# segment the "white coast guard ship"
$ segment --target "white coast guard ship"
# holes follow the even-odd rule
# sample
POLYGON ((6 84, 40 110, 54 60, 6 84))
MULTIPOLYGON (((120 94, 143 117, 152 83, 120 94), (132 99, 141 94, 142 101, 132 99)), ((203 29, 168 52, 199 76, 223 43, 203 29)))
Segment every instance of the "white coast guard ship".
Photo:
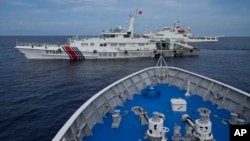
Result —
POLYGON ((214 36, 194 36, 192 35, 192 31, 190 27, 187 27, 187 29, 182 28, 179 26, 177 26, 178 21, 174 23, 172 28, 168 27, 163 27, 162 29, 154 31, 156 32, 154 33, 148 33, 142 34, 147 37, 163 40, 164 39, 184 40, 186 42, 218 42, 218 37, 214 36))
POLYGON ((52 45, 44 43, 21 43, 17 42, 16 48, 28 59, 70 59, 74 60, 83 59, 101 59, 124 58, 149 57, 153 57, 158 56, 161 49, 160 46, 164 46, 163 50, 164 56, 176 56, 195 55, 199 55, 199 50, 191 46, 186 43, 163 39, 165 40, 161 43, 150 38, 145 38, 141 36, 135 36, 133 32, 134 32, 134 26, 135 16, 130 14, 130 22, 128 30, 126 32, 124 28, 119 27, 112 30, 102 32, 102 37, 82 38, 74 37, 76 38, 69 38, 68 44, 62 45, 52 45))

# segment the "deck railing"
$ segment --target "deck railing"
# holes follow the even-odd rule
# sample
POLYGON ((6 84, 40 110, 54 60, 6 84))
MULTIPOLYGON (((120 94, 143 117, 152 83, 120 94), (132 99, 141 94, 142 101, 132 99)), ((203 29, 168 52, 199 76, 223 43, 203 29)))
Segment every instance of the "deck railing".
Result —
POLYGON ((58 44, 46 43, 32 43, 20 42, 16 42, 16 46, 32 46, 39 47, 43 47, 48 46, 46 47, 53 46, 58 46, 58 47, 62 46, 62 44, 58 44))

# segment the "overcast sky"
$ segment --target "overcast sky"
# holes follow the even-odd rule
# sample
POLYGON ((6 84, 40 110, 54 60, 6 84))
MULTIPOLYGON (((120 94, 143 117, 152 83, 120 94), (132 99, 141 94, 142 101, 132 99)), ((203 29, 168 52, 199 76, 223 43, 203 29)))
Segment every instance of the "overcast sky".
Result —
POLYGON ((190 26, 194 35, 214 35, 237 36, 250 36, 250 0, 0 0, 0 35, 99 35, 103 29, 108 29, 121 26, 127 29, 129 22, 129 14, 135 13, 136 9, 142 10, 142 15, 136 17, 135 26, 135 33, 152 32, 165 26, 171 27, 176 20, 180 20, 179 25, 184 28, 190 26))

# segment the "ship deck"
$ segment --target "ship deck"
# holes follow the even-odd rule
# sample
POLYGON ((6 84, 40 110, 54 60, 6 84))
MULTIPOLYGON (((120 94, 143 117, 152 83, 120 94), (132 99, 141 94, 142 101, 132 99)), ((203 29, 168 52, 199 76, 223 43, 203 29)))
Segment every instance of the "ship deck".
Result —
POLYGON ((196 95, 185 96, 186 90, 181 90, 175 86, 170 86, 166 84, 160 84, 156 86, 156 90, 160 91, 160 95, 156 97, 146 97, 140 94, 135 94, 132 100, 127 100, 124 104, 124 106, 118 106, 114 108, 121 110, 121 122, 119 128, 111 128, 112 122, 112 114, 110 113, 105 116, 103 120, 103 124, 98 123, 94 127, 92 131, 94 136, 83 137, 82 140, 87 141, 99 141, 103 140, 114 141, 131 141, 133 140, 146 141, 150 140, 145 138, 145 134, 148 128, 148 124, 142 126, 139 120, 139 116, 134 113, 131 109, 132 107, 137 106, 143 107, 144 111, 148 111, 148 116, 150 119, 155 111, 165 114, 164 126, 169 128, 169 132, 167 132, 167 139, 170 140, 173 135, 174 125, 176 124, 182 127, 180 131, 182 138, 185 134, 185 128, 186 122, 182 121, 181 118, 183 114, 187 114, 194 120, 201 118, 197 109, 200 108, 207 108, 211 110, 210 119, 212 123, 212 133, 216 141, 217 140, 229 140, 229 124, 224 122, 219 118, 230 119, 230 112, 224 109, 218 109, 217 106, 208 101, 203 101, 201 97, 196 95), (170 98, 182 98, 186 100, 187 104, 187 112, 178 112, 172 111, 171 107, 170 98))

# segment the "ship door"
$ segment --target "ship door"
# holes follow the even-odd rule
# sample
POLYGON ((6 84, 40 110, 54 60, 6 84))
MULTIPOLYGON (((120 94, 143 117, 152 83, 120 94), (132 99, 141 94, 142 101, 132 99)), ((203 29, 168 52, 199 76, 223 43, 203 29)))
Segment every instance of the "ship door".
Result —
POLYGON ((161 43, 160 42, 156 42, 156 46, 157 50, 161 50, 161 43))
POLYGON ((157 50, 168 50, 169 48, 169 42, 165 40, 160 40, 162 41, 156 42, 156 46, 157 50))

